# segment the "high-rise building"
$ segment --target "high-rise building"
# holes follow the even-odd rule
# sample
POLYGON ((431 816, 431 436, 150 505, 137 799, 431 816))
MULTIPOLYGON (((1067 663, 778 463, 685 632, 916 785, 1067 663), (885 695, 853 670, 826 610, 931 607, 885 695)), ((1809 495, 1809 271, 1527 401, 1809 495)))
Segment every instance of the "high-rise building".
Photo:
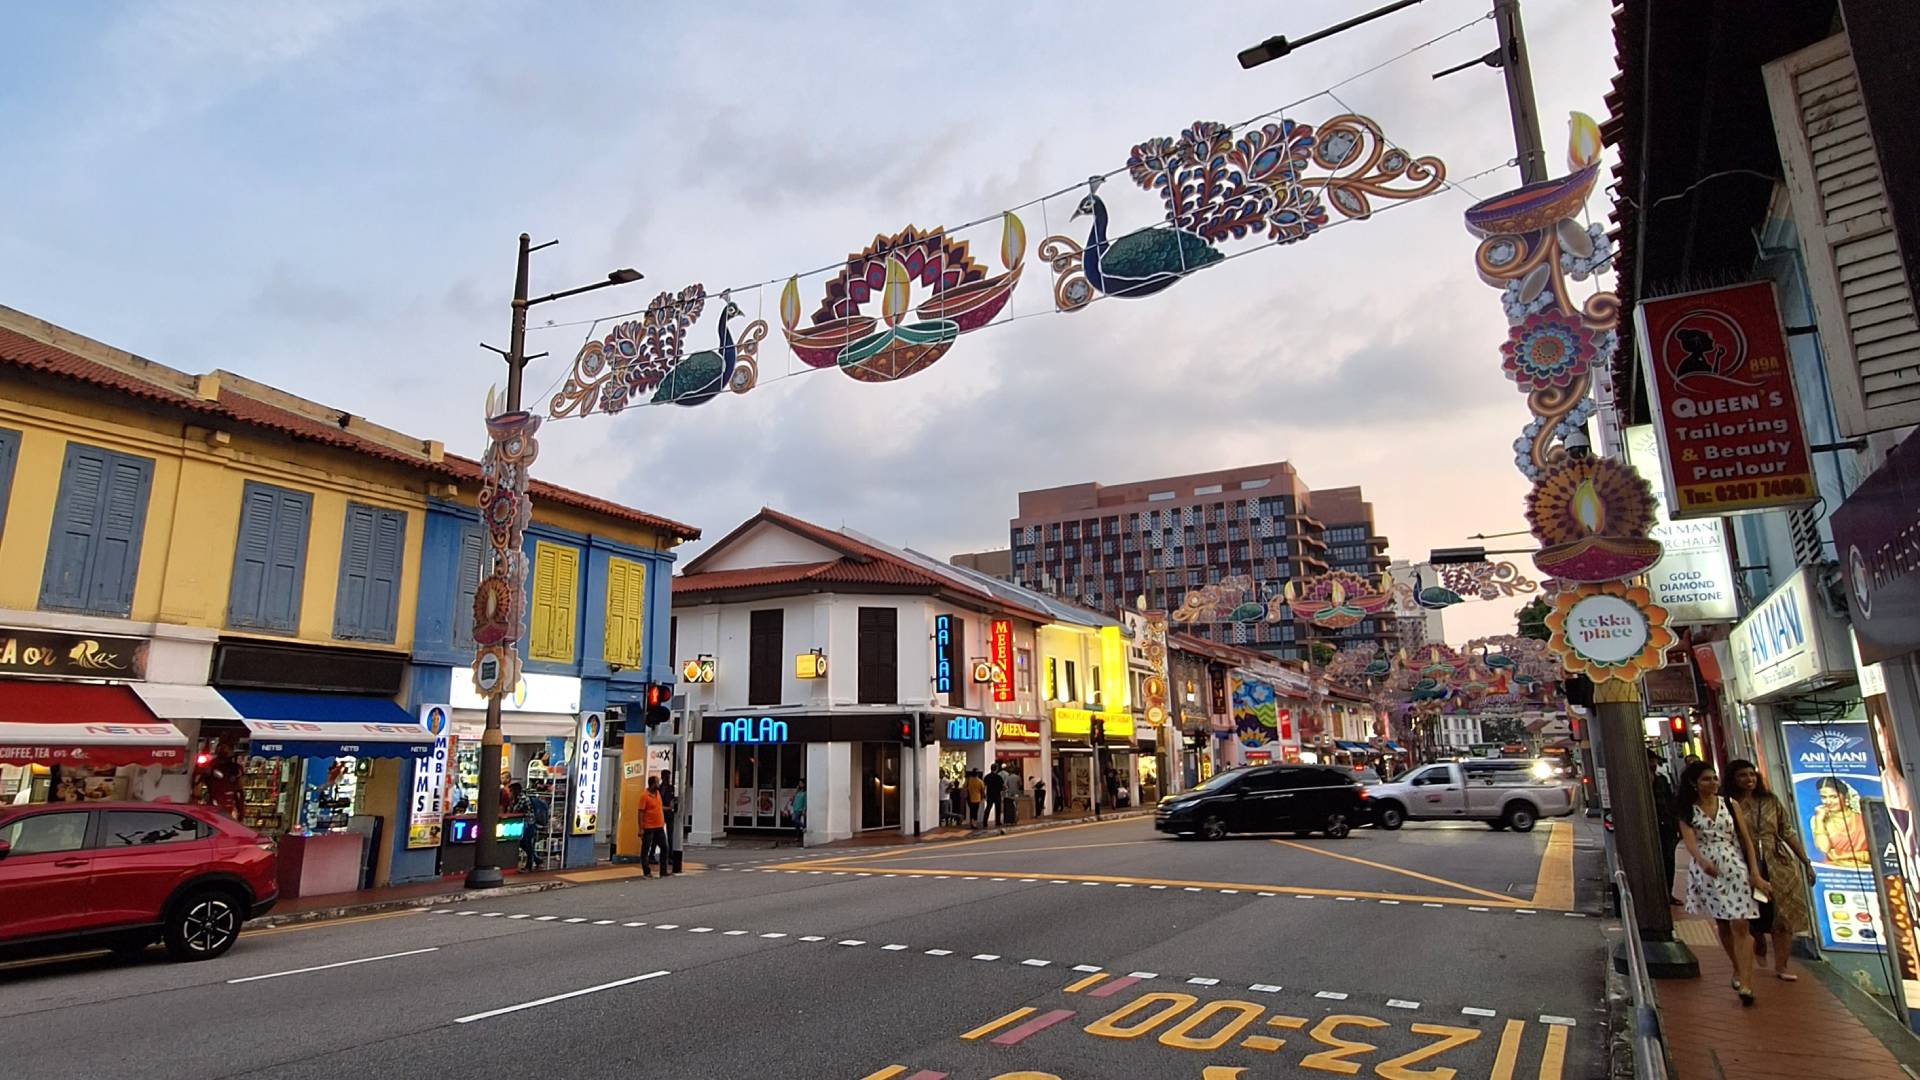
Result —
POLYGON ((1346 638, 1296 622, 1283 605, 1280 622, 1266 623, 1263 608, 1292 579, 1333 570, 1328 533, 1336 520, 1356 555, 1348 561, 1362 574, 1385 570, 1385 539, 1373 532, 1372 509, 1355 486, 1325 493, 1337 517, 1329 520, 1320 512, 1321 493, 1310 490, 1290 463, 1279 462, 1180 476, 1116 484, 1083 483, 1019 493, 1018 516, 1010 522, 1011 580, 1102 610, 1131 606, 1142 596, 1149 606, 1178 609, 1190 592, 1225 584, 1212 611, 1182 628, 1207 639, 1253 648, 1281 658, 1306 659, 1308 640, 1326 640, 1339 647, 1351 640, 1389 640, 1393 633, 1391 620, 1366 620, 1346 638), (1235 621, 1225 617, 1233 607, 1260 604, 1262 618, 1235 621))
MULTIPOLYGON (((1334 570, 1344 570, 1375 580, 1388 569, 1387 538, 1375 532, 1372 504, 1364 499, 1359 485, 1339 488, 1312 490, 1309 500, 1313 514, 1326 525, 1323 537, 1328 546, 1327 560, 1334 570)), ((1378 642, 1397 635, 1391 612, 1383 612, 1379 617, 1365 619, 1353 626, 1334 632, 1332 636, 1338 648, 1361 642, 1378 642)))

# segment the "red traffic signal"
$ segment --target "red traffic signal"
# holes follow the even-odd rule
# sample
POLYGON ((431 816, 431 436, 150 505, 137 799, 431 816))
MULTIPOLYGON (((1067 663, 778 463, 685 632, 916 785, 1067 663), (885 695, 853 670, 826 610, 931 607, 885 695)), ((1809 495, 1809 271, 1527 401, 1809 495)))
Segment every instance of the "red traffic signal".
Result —
POLYGON ((645 723, 649 728, 670 722, 672 718, 670 703, 673 696, 673 686, 666 684, 649 684, 646 689, 645 723))
POLYGON ((1685 741, 1688 736, 1688 726, 1686 716, 1669 716, 1669 728, 1671 736, 1676 740, 1685 741))

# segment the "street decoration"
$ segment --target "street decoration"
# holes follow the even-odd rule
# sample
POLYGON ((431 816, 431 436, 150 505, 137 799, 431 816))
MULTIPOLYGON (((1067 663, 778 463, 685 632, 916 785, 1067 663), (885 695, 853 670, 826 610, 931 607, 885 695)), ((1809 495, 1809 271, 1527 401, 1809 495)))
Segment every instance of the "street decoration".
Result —
POLYGON ((1533 556, 1534 565, 1544 573, 1568 581, 1584 583, 1625 579, 1643 573, 1661 558, 1662 546, 1647 536, 1655 522, 1654 496, 1648 482, 1629 466, 1606 458, 1589 458, 1561 460, 1548 466, 1527 497, 1526 516, 1534 536, 1544 545, 1533 556))
POLYGON ((1331 684, 1350 691, 1366 691, 1391 674, 1393 667, 1392 658, 1379 646, 1371 644, 1355 644, 1339 649, 1321 671, 1331 684))
POLYGON ((986 325, 1004 308, 1018 282, 1024 258, 1025 232, 1018 216, 1003 213, 1000 260, 1006 272, 994 276, 972 258, 967 241, 951 238, 942 226, 924 232, 911 225, 892 235, 878 235, 866 248, 849 256, 839 273, 827 282, 825 297, 803 327, 798 275, 789 279, 780 297, 780 315, 786 337, 796 357, 813 368, 838 366, 844 374, 863 382, 889 382, 923 371, 946 354, 961 335, 986 325), (877 294, 880 300, 881 320, 862 312, 877 294), (932 292, 915 307, 911 301, 915 284, 932 292), (911 309, 918 321, 903 321, 911 309))
POLYGON ((1286 119, 1239 131, 1223 123, 1199 120, 1175 137, 1156 137, 1134 146, 1127 161, 1126 174, 1140 189, 1160 195, 1166 224, 1141 228, 1117 237, 1110 236, 1109 210, 1098 191, 1106 176, 1094 176, 1072 217, 1092 219, 1085 245, 1060 235, 1046 237, 1038 251, 1055 272, 1054 297, 1059 311, 1081 310, 1098 295, 1137 299, 1160 292, 1195 271, 1223 261, 1222 244, 1264 234, 1264 243, 1287 244, 1310 238, 1328 224, 1330 210, 1352 220, 1370 217, 1374 199, 1407 200, 1430 194, 1444 183, 1445 165, 1435 157, 1416 157, 1387 142, 1378 125, 1367 117, 1343 113, 1316 127, 1286 119))
MULTIPOLYGON (((1296 580, 1288 579, 1283 589, 1284 604, 1296 616, 1318 626, 1333 629, 1346 629, 1389 607, 1393 601, 1391 575, 1383 573, 1374 579, 1350 571, 1338 570, 1296 580)), ((1268 622, 1278 621, 1277 604, 1269 607, 1268 622)))
POLYGON ((1169 717, 1169 666, 1168 645, 1169 617, 1164 610, 1154 609, 1146 612, 1144 618, 1141 651, 1152 672, 1142 683, 1147 723, 1157 728, 1165 724, 1169 717))
POLYGON ((1256 585, 1251 575, 1231 575, 1216 583, 1191 590, 1184 595, 1181 604, 1168 615, 1172 622, 1183 624, 1254 621, 1267 614, 1267 607, 1251 600, 1256 585))
POLYGON ((1469 665, 1468 660, 1457 650, 1443 643, 1426 643, 1410 653, 1403 650, 1396 665, 1394 688, 1406 694, 1412 702, 1442 701, 1455 693, 1459 682, 1469 665))
POLYGON ((1232 709, 1236 738, 1244 747, 1257 748, 1291 738, 1290 723, 1284 728, 1281 721, 1284 710, 1280 708, 1274 687, 1263 681, 1234 674, 1232 685, 1232 709))
POLYGON ((687 333, 702 315, 707 297, 704 286, 696 282, 675 293, 662 291, 649 305, 640 319, 618 323, 601 340, 589 340, 576 355, 570 372, 548 406, 550 417, 583 416, 596 412, 616 415, 634 402, 651 397, 651 402, 702 405, 725 391, 744 394, 758 382, 758 348, 768 331, 764 320, 753 320, 736 341, 729 324, 744 314, 728 291, 721 294, 723 305, 717 325, 718 347, 684 355, 687 333))
POLYGON ((1410 605, 1421 608, 1439 609, 1475 599, 1492 600, 1535 592, 1540 587, 1509 561, 1450 564, 1416 568, 1412 585, 1398 584, 1391 586, 1392 601, 1398 611, 1405 613, 1410 605), (1433 572, 1433 584, 1428 584, 1428 569, 1433 572))
POLYGON ((537 433, 542 419, 522 409, 496 413, 495 396, 489 392, 487 425, 490 441, 482 461, 482 480, 477 502, 488 542, 483 554, 481 575, 473 603, 475 654, 472 676, 477 693, 495 698, 511 691, 519 682, 521 665, 516 646, 527 620, 526 581, 529 565, 523 549, 524 530, 530 519, 529 470, 538 453, 537 433))
POLYGON ((1492 673, 1507 675, 1515 693, 1531 693, 1544 690, 1559 677, 1559 664, 1546 642, 1538 639, 1509 634, 1470 639, 1465 650, 1492 673))
POLYGON ((1559 594, 1545 621, 1550 634, 1549 648, 1561 658, 1562 665, 1569 674, 1584 674, 1596 683, 1609 680, 1632 682, 1664 665, 1667 650, 1673 646, 1676 637, 1667 626, 1667 611, 1653 602, 1646 587, 1612 581, 1585 585, 1559 594))

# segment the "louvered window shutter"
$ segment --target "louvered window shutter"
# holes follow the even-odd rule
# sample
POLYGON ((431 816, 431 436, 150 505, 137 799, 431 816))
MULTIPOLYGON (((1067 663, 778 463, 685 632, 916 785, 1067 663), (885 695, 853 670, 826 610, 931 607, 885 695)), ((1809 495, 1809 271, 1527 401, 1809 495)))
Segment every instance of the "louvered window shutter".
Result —
POLYGON ((0 536, 4 536, 5 524, 12 480, 18 455, 20 432, 8 429, 0 429, 0 536))
POLYGON ((527 653, 530 658, 553 659, 554 590, 557 555, 557 549, 544 543, 536 543, 529 608, 530 618, 527 653))
POLYGON ((478 528, 468 527, 461 531, 458 548, 458 573, 455 605, 452 617, 452 642, 458 648, 471 648, 475 645, 473 637, 474 625, 473 605, 482 574, 485 540, 478 528))
POLYGON ((625 569, 620 560, 609 558, 607 576, 607 591, 603 638, 603 659, 609 664, 624 664, 626 655, 624 612, 626 604, 627 584, 625 569))
POLYGON ((151 460, 75 443, 68 444, 49 540, 40 600, 41 607, 124 616, 130 612, 153 465, 151 460))
POLYGON ((577 616, 578 550, 562 547, 555 562, 554 589, 554 613, 552 627, 552 659, 570 663, 574 658, 577 616))
POLYGON ((1848 437, 1920 423, 1920 324, 1894 232, 1879 161, 1846 36, 1841 34, 1766 65, 1763 69, 1787 184, 1802 246, 1839 428, 1848 437))

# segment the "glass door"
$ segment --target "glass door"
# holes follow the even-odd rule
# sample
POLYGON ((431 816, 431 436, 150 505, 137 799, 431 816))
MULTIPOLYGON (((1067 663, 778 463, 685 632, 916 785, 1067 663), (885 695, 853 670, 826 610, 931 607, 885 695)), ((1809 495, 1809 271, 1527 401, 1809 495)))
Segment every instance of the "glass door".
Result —
POLYGON ((748 829, 788 829, 793 825, 786 811, 798 782, 805 774, 804 747, 798 744, 753 746, 729 745, 726 760, 727 775, 725 820, 727 828, 748 829))
POLYGON ((901 820, 901 801, 900 784, 901 748, 894 744, 868 742, 862 744, 862 829, 899 828, 901 820))

